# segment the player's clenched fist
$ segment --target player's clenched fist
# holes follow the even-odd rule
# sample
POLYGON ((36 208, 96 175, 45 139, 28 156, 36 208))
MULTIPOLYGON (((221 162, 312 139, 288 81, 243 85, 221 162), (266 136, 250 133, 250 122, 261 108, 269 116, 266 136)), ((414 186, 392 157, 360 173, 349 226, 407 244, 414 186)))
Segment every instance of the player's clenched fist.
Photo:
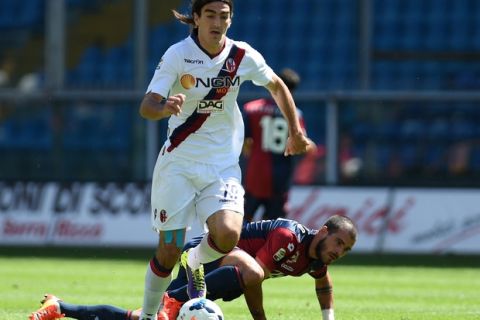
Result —
POLYGON ((285 151, 284 154, 285 156, 294 155, 305 153, 316 147, 314 143, 310 139, 306 137, 303 133, 299 132, 299 133, 291 135, 288 138, 285 151))
POLYGON ((184 94, 179 93, 171 96, 165 99, 160 95, 152 92, 148 92, 144 97, 141 104, 140 108, 140 112, 141 116, 147 119, 152 120, 159 120, 163 118, 169 117, 171 115, 179 115, 181 111, 186 98, 184 94))
POLYGON ((177 94, 172 96, 171 96, 166 100, 164 104, 164 108, 171 114, 178 116, 180 114, 182 106, 185 101, 185 97, 186 98, 184 94, 177 94))

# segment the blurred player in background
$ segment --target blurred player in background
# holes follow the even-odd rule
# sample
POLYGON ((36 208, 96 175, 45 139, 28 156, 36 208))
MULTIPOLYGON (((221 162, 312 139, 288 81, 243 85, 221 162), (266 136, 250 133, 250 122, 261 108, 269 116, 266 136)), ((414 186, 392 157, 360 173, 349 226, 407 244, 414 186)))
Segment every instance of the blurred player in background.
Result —
MULTIPOLYGON (((315 279, 315 290, 321 308, 323 320, 334 320, 333 301, 333 285, 328 270, 328 265, 347 254, 356 242, 357 230, 353 222, 347 217, 335 215, 329 218, 319 230, 308 228, 293 220, 281 219, 260 221, 245 224, 237 248, 218 260, 205 264, 206 280, 208 288, 207 298, 212 300, 221 299, 228 301, 235 299, 243 294, 254 320, 266 320, 266 315, 263 306, 262 282, 266 279, 284 276, 300 276, 307 273, 315 279)), ((46 295, 43 306, 30 316, 29 320, 52 320, 63 316, 83 320, 89 319, 108 320, 138 320, 140 311, 131 311, 108 305, 86 306, 66 303, 51 295, 46 295)), ((163 298, 162 310, 157 314, 158 320, 175 320, 183 303, 190 299, 187 293, 187 278, 185 269, 181 266, 177 277, 170 285, 163 298)), ((185 246, 184 251, 197 245, 201 237, 194 239, 185 246)))
POLYGON ((226 34, 232 22, 233 0, 191 0, 191 15, 183 15, 173 10, 174 15, 179 21, 193 27, 189 37, 171 46, 162 57, 140 106, 140 115, 149 120, 160 120, 168 117, 168 138, 161 149, 153 172, 151 198, 153 228, 159 232, 159 241, 155 255, 148 265, 145 278, 144 297, 141 320, 155 320, 161 299, 171 280, 171 272, 180 256, 185 237, 185 230, 192 218, 197 217, 202 223, 206 223, 209 231, 198 245, 182 255, 181 263, 186 269, 189 281, 188 293, 191 298, 204 296, 206 291, 202 265, 220 258, 232 250, 238 242, 242 226, 244 190, 242 186, 239 159, 244 137, 244 129, 241 113, 236 102, 240 86, 246 80, 267 88, 286 119, 289 134, 284 152, 285 156, 305 153, 309 144, 299 123, 295 103, 287 87, 266 63, 263 56, 246 43, 228 39, 226 34))
MULTIPOLYGON (((252 221, 256 212, 259 208, 263 208, 263 214, 259 219, 273 219, 287 216, 287 208, 288 194, 291 183, 294 166, 294 157, 284 157, 284 152, 288 137, 288 124, 277 105, 274 99, 258 99, 244 104, 243 110, 245 129, 245 140, 242 153, 246 161, 244 176, 245 200, 245 221, 252 221)), ((278 74, 292 93, 300 83, 300 77, 293 69, 285 68, 278 74)), ((300 125, 305 132, 304 120, 300 111, 298 111, 300 125)), ((315 152, 315 144, 310 140, 311 152, 315 152)))

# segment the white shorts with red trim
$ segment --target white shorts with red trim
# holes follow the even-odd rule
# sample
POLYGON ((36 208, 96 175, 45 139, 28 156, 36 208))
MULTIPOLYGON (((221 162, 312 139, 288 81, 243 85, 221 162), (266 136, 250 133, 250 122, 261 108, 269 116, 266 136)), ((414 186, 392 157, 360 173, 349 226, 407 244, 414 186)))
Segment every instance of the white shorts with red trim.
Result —
POLYGON ((153 228, 158 231, 182 229, 191 225, 194 219, 198 219, 203 225, 209 216, 220 210, 229 210, 237 212, 243 215, 244 209, 244 191, 241 181, 241 170, 238 164, 222 167, 216 165, 197 162, 176 156, 172 153, 165 152, 159 155, 153 174, 151 194, 151 219, 153 228))

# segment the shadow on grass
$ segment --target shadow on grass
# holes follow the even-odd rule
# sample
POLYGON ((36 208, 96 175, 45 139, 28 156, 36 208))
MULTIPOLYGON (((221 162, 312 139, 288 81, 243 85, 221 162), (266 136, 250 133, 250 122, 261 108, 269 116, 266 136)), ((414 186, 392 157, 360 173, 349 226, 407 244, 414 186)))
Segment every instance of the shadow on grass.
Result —
MULTIPOLYGON (((154 254, 155 248, 109 247, 66 247, 44 246, 35 247, 27 246, 0 246, 0 257, 32 257, 74 259, 86 259, 133 260, 148 261, 154 254)), ((335 265, 393 266, 430 267, 447 267, 451 268, 480 267, 480 255, 473 255, 441 254, 435 255, 421 254, 380 254, 376 253, 368 254, 351 253, 338 261, 335 265)))

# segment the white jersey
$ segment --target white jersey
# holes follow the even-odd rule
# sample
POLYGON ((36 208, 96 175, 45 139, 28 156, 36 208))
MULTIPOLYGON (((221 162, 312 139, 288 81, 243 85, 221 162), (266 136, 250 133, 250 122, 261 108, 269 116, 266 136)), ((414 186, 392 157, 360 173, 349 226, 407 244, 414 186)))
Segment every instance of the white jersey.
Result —
POLYGON ((225 47, 220 54, 212 58, 202 50, 191 36, 169 47, 163 56, 148 87, 147 91, 157 93, 166 98, 175 94, 182 93, 186 95, 186 100, 182 107, 182 111, 178 116, 172 115, 169 119, 168 125, 169 129, 167 139, 161 152, 171 152, 178 156, 196 161, 226 166, 237 163, 239 158, 244 138, 244 128, 242 116, 236 101, 240 86, 245 80, 251 80, 255 85, 264 86, 271 81, 274 73, 266 63, 262 55, 246 43, 227 39, 225 47))

